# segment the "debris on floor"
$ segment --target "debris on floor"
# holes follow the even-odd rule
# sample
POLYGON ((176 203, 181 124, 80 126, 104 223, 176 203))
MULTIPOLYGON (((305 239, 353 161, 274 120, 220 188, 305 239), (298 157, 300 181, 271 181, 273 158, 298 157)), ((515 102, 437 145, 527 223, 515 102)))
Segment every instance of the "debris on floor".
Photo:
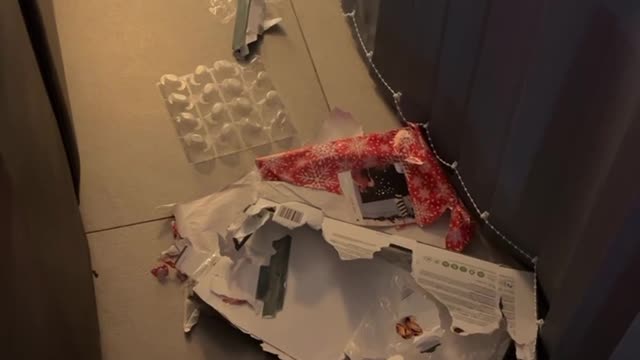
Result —
POLYGON ((184 327, 185 332, 191 331, 198 318, 191 299, 195 296, 227 319, 237 328, 262 342, 263 349, 285 359, 351 359, 501 359, 512 341, 516 342, 520 359, 533 359, 537 331, 533 274, 443 249, 459 250, 471 240, 471 231, 451 246, 451 232, 470 225, 470 218, 423 142, 417 129, 411 127, 365 136, 346 112, 333 111, 336 126, 324 126, 315 145, 260 159, 256 170, 220 192, 174 207, 176 243, 162 255, 169 257, 178 272, 188 275, 184 327), (430 227, 420 227, 436 220, 450 209, 452 219, 446 236, 435 236, 430 227), (401 221, 392 216, 367 218, 368 211, 407 213, 401 221), (422 229, 405 236, 391 230, 397 225, 422 229), (311 179, 304 171, 323 171, 311 179), (361 225, 374 225, 376 230, 361 225))
POLYGON ((165 264, 161 264, 151 269, 151 274, 158 279, 158 280, 163 281, 168 277, 169 273, 169 269, 167 265, 165 264))
POLYGON ((506 350, 511 329, 525 330, 535 324, 532 307, 533 295, 532 285, 525 273, 420 243, 415 240, 394 236, 324 217, 321 211, 302 203, 290 202, 280 204, 260 198, 232 223, 225 237, 219 236, 217 261, 210 263, 197 279, 194 292, 238 328, 267 343, 295 359, 316 359, 337 358, 346 352, 350 359, 377 358, 370 353, 357 354, 364 344, 379 341, 369 337, 377 334, 390 341, 377 356, 383 358, 404 353, 405 359, 411 359, 410 354, 459 354, 462 348, 466 354, 485 354, 473 357, 489 359, 506 350), (290 242, 289 260, 280 264, 280 273, 287 271, 287 280, 271 282, 274 292, 284 296, 275 302, 283 306, 281 310, 264 317, 265 301, 259 297, 264 266, 269 266, 278 252, 275 242, 288 238, 290 242), (304 332, 293 332, 301 318, 309 325, 304 332), (447 348, 444 336, 456 338, 454 349, 447 348), (229 305, 227 299, 244 300, 244 305, 229 305), (321 338, 323 342, 322 351, 311 345, 321 338), (507 321, 504 325, 499 306, 500 301, 507 321), (325 329, 333 329, 329 336, 325 329))
POLYGON ((282 18, 275 15, 267 5, 265 0, 238 0, 235 16, 234 32, 232 42, 232 47, 234 55, 238 60, 243 60, 250 54, 249 45, 258 40, 259 35, 261 35, 270 28, 281 22, 282 18))

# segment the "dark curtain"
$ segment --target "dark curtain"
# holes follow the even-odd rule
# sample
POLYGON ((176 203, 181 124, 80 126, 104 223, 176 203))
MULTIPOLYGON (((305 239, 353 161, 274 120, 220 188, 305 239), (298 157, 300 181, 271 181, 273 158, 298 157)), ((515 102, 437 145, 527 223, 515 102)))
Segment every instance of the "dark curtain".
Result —
MULTIPOLYGON (((518 0, 383 0, 368 5, 377 7, 374 61, 394 90, 403 92, 402 105, 405 114, 414 122, 429 122, 436 148, 448 162, 457 161, 462 175, 481 209, 490 213, 490 220, 527 252, 539 258, 540 286, 549 303, 549 310, 541 335, 552 356, 559 358, 575 358, 584 351, 592 358, 606 358, 638 311, 640 295, 621 280, 639 274, 631 264, 640 260, 640 243, 632 230, 640 220, 637 209, 640 193, 640 104, 640 2, 629 0, 554 0, 540 1, 518 0)), ((483 234, 500 242, 492 232, 483 228, 483 234)))

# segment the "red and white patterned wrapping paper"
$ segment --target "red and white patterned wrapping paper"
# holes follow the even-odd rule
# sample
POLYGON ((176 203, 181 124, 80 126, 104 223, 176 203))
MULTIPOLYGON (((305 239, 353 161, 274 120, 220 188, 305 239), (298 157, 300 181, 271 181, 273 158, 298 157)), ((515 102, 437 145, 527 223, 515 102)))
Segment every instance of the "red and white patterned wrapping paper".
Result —
POLYGON ((336 140, 325 144, 309 146, 257 159, 256 164, 264 180, 285 182, 300 186, 342 194, 337 174, 346 171, 399 163, 403 163, 410 196, 413 202, 416 222, 420 226, 433 223, 447 210, 451 210, 451 219, 445 243, 447 249, 461 252, 470 241, 473 226, 471 217, 458 197, 432 153, 423 140, 418 125, 411 126, 382 133, 377 133, 336 140))

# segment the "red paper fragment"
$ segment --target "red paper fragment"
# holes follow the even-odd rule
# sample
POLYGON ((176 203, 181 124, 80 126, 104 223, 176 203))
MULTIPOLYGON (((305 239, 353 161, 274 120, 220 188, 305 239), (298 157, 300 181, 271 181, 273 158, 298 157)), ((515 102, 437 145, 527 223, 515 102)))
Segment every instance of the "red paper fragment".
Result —
POLYGON ((461 252, 470 241, 472 230, 472 219, 449 182, 434 156, 424 141, 417 125, 410 126, 382 133, 377 133, 336 140, 325 144, 309 146, 257 159, 256 164, 264 180, 287 182, 296 185, 341 194, 338 174, 345 171, 399 163, 403 164, 409 191, 414 207, 416 223, 421 226, 435 222, 447 210, 451 210, 451 219, 445 243, 447 249, 461 252))
POLYGON ((167 278, 167 277, 169 273, 169 269, 167 265, 165 263, 154 268, 150 271, 152 275, 161 281, 167 278))

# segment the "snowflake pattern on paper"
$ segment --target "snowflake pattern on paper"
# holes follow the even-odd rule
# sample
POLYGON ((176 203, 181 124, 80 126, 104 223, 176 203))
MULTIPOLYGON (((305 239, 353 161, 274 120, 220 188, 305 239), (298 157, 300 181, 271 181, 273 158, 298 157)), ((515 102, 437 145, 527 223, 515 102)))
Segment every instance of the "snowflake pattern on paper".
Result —
POLYGON ((351 156, 354 159, 358 159, 367 154, 367 139, 363 136, 358 136, 350 139, 345 139, 346 148, 345 155, 351 156))
POLYGON ((333 184, 335 180, 331 175, 329 167, 315 166, 314 167, 312 163, 311 166, 308 166, 303 169, 297 174, 297 179, 307 187, 311 188, 316 189, 324 190, 327 185, 333 184))
POLYGON ((312 147, 311 151, 313 152, 313 157, 318 159, 327 158, 328 158, 334 155, 336 151, 334 147, 329 144, 320 144, 322 145, 317 145, 313 147, 312 147))
POLYGON ((412 126, 391 131, 337 140, 325 144, 305 147, 266 157, 257 159, 256 163, 264 180, 283 181, 296 185, 341 194, 338 178, 339 173, 356 169, 400 163, 404 166, 408 190, 413 204, 416 223, 421 226, 432 223, 442 216, 448 209, 452 215, 445 243, 448 250, 462 251, 470 241, 473 228, 472 220, 435 158, 424 142, 418 126, 412 126))
POLYGON ((391 145, 387 143, 383 143, 379 146, 380 152, 385 153, 389 153, 393 150, 391 145))
POLYGON ((430 190, 427 188, 423 187, 418 190, 418 198, 424 200, 428 199, 432 194, 430 190))
POLYGON ((286 164, 283 164, 283 160, 281 157, 275 156, 270 156, 272 157, 268 157, 264 158, 263 166, 276 173, 281 171, 280 170, 284 167, 282 166, 286 167, 286 164))

